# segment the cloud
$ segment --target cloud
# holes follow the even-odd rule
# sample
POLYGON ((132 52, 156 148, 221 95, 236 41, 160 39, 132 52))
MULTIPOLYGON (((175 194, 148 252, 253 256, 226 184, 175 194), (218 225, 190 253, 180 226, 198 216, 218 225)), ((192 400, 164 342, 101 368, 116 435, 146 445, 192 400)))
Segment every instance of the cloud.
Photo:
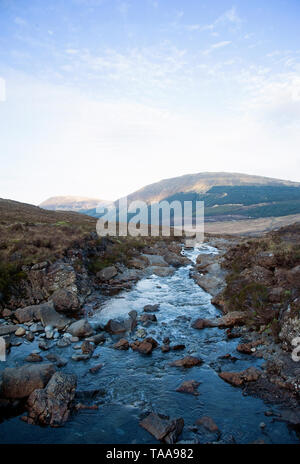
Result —
POLYGON ((232 43, 231 41, 222 41, 211 45, 208 49, 203 52, 204 55, 208 55, 209 54, 215 50, 226 47, 232 43))
POLYGON ((239 26, 240 25, 242 21, 237 12, 236 8, 232 6, 232 8, 226 11, 220 16, 212 23, 205 26, 203 26, 202 30, 213 30, 219 26, 219 25, 223 25, 227 23, 237 26, 239 26))

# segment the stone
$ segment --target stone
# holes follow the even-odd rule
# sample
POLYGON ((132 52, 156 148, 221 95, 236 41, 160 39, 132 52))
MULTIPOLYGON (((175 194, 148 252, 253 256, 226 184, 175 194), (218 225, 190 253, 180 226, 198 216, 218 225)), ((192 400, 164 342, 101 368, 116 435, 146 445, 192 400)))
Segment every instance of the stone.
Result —
POLYGON ((39 356, 41 355, 34 353, 32 353, 26 357, 25 360, 27 362, 42 362, 43 360, 42 356, 39 356))
POLYGON ((253 382, 258 380, 261 374, 261 372, 257 369, 253 367, 251 367, 241 372, 223 372, 219 373, 219 377, 228 383, 229 383, 234 386, 240 387, 244 385, 244 383, 249 382, 253 382))
POLYGON ((69 326, 68 331, 71 335, 81 338, 87 337, 93 335, 94 331, 89 322, 84 319, 75 322, 69 326))
POLYGON ((41 321, 44 327, 50 325, 61 330, 65 328, 71 321, 61 314, 57 313, 54 308, 53 302, 49 302, 38 305, 30 306, 24 308, 20 308, 15 311, 15 316, 20 323, 28 322, 34 320, 41 321))
POLYGON ((142 322, 146 322, 148 321, 153 322, 157 322, 157 319, 155 315, 154 314, 150 314, 148 313, 146 314, 142 314, 139 319, 141 323, 142 322))
POLYGON ((150 338, 146 338, 142 341, 136 341, 130 345, 131 347, 134 351, 138 351, 142 354, 148 355, 152 353, 153 349, 155 349, 158 345, 156 341, 154 339, 150 338))
POLYGON ((120 350, 128 350, 129 348, 129 344, 128 340, 127 340, 123 338, 119 340, 114 346, 115 349, 120 350))
MULTIPOLYGON (((87 338, 86 340, 91 342, 97 345, 104 343, 106 340, 106 335, 103 333, 99 334, 97 334, 87 338)), ((79 340, 78 338, 77 341, 79 340)))
POLYGON ((98 364, 96 365, 91 367, 89 370, 90 373, 95 374, 101 369, 102 369, 103 365, 104 364, 98 364))
POLYGON ((175 361, 170 364, 170 366, 179 367, 190 368, 201 365, 203 362, 203 360, 202 359, 191 356, 187 356, 187 357, 175 361))
POLYGON ((143 311, 147 313, 151 313, 160 311, 159 310, 159 306, 161 305, 157 304, 153 304, 155 305, 148 305, 144 306, 143 311))
POLYGON ((186 348, 184 344, 177 344, 179 345, 175 345, 170 348, 174 351, 180 351, 185 349, 186 348))
POLYGON ((46 357, 50 362, 54 362, 58 368, 63 367, 67 365, 68 361, 64 358, 63 358, 58 355, 53 353, 50 353, 46 355, 46 357))
POLYGON ((82 361, 86 361, 86 360, 90 359, 91 356, 88 354, 81 354, 79 355, 73 355, 71 358, 72 360, 77 362, 82 361))
POLYGON ((67 347, 71 345, 71 340, 69 338, 65 337, 64 337, 60 339, 59 339, 56 344, 57 347, 62 348, 63 348, 67 347))
POLYGON ((115 266, 111 266, 107 267, 98 272, 97 271, 96 277, 100 279, 102 281, 108 281, 114 277, 118 274, 118 271, 115 266))
POLYGON ((75 375, 58 372, 51 377, 51 379, 46 387, 47 388, 34 390, 29 397, 26 405, 28 412, 27 422, 32 424, 49 425, 53 427, 57 427, 62 425, 69 419, 71 405, 74 398, 77 384, 77 380, 75 375))
POLYGON ((76 292, 63 288, 57 290, 52 294, 51 298, 54 304, 55 310, 61 313, 72 314, 77 313, 81 308, 81 304, 78 296, 76 292))
POLYGON ((15 335, 21 337, 25 335, 26 333, 26 332, 25 328, 21 327, 20 327, 16 330, 15 335))
POLYGON ((38 345, 41 350, 45 351, 49 349, 51 345, 50 344, 50 343, 44 340, 41 340, 38 345))
POLYGON ((123 321, 113 320, 109 320, 103 329, 107 332, 111 334, 119 334, 127 332, 132 332, 136 326, 136 324, 137 324, 135 319, 130 318, 128 319, 123 321))
POLYGON ((161 351, 164 353, 166 353, 170 351, 170 345, 165 345, 165 344, 161 346, 161 351))
POLYGON ((33 333, 30 331, 28 332, 27 332, 26 336, 26 340, 30 342, 33 342, 35 338, 33 333))
POLYGON ((216 327, 217 325, 217 323, 211 320, 206 319, 202 319, 200 318, 193 322, 192 327, 193 328, 199 330, 201 330, 207 328, 216 327))
POLYGON ((36 389, 44 388, 56 370, 54 364, 29 364, 16 368, 7 368, 3 371, 2 380, 3 381, 2 388, 2 396, 5 398, 26 398, 36 389))
POLYGON ((183 429, 184 425, 184 420, 181 418, 172 420, 167 416, 159 415, 161 414, 150 413, 147 417, 142 420, 139 425, 146 430, 158 440, 170 444, 174 444, 177 440, 183 429))
POLYGON ((218 427, 212 418, 208 416, 203 416, 203 417, 199 419, 196 421, 196 425, 200 425, 207 429, 208 430, 213 433, 218 432, 219 432, 219 428, 218 427))
POLYGON ((90 342, 86 340, 82 342, 81 349, 81 350, 83 354, 85 354, 92 355, 94 351, 95 348, 93 344, 90 342))
POLYGON ((187 380, 189 381, 185 381, 175 390, 178 392, 191 394, 195 396, 198 396, 199 394, 197 390, 198 386, 199 388, 200 383, 194 380, 187 380))
POLYGON ((152 267, 148 267, 147 270, 149 275, 156 275, 160 277, 167 277, 172 275, 175 273, 175 269, 171 267, 164 267, 150 266, 152 267))

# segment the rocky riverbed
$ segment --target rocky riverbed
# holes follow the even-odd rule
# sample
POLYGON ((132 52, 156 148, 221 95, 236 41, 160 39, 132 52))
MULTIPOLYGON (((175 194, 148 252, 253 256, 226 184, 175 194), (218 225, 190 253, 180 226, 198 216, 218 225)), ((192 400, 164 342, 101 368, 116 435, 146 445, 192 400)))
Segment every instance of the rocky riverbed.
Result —
POLYGON ((221 266, 226 250, 233 245, 231 241, 218 239, 192 250, 182 252, 177 242, 150 247, 132 259, 130 268, 123 265, 108 266, 99 272, 90 290, 87 274, 76 275, 70 263, 55 264, 58 271, 42 265, 29 271, 38 273, 32 287, 37 293, 41 277, 47 288, 51 287, 52 295, 48 302, 7 310, 2 313, 0 334, 6 338, 7 360, 1 364, 1 408, 0 439, 1 443, 152 443, 161 442, 204 443, 299 443, 299 404, 296 389, 288 389, 277 380, 284 374, 283 384, 299 378, 298 365, 274 342, 269 334, 249 331, 244 314, 238 311, 223 314, 211 301, 225 288, 226 270, 221 266), (285 366, 275 372, 274 363, 285 366))

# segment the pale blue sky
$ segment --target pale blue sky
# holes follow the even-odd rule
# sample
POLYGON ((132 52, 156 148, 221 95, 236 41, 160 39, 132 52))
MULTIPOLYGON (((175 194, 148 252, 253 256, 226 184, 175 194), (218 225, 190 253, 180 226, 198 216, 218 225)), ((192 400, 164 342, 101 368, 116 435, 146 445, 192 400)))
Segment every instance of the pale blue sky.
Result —
POLYGON ((38 204, 49 196, 70 194, 115 199, 160 179, 200 171, 229 171, 251 173, 300 181, 300 2, 296 0, 206 0, 17 0, 0 0, 0 96, 0 139, 1 183, 0 196, 38 204), (6 87, 6 99, 3 98, 3 81, 6 87))

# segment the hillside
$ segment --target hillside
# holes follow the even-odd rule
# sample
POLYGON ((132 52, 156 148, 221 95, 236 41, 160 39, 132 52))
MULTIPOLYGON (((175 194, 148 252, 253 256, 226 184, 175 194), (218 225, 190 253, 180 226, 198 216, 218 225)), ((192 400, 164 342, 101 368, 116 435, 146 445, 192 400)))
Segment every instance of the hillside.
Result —
POLYGON ((275 186, 300 187, 300 183, 296 183, 288 181, 258 176, 249 175, 237 173, 213 172, 205 172, 201 173, 193 174, 167 179, 161 181, 144 187, 128 196, 128 201, 142 200, 148 202, 161 200, 172 197, 178 194, 188 194, 192 193, 203 194, 210 192, 212 188, 227 186, 235 187, 246 186, 275 186))
POLYGON ((55 196, 49 198, 43 202, 39 206, 44 209, 53 210, 72 211, 81 212, 85 210, 89 210, 97 207, 98 205, 110 203, 110 202, 103 200, 92 198, 76 196, 55 196))

